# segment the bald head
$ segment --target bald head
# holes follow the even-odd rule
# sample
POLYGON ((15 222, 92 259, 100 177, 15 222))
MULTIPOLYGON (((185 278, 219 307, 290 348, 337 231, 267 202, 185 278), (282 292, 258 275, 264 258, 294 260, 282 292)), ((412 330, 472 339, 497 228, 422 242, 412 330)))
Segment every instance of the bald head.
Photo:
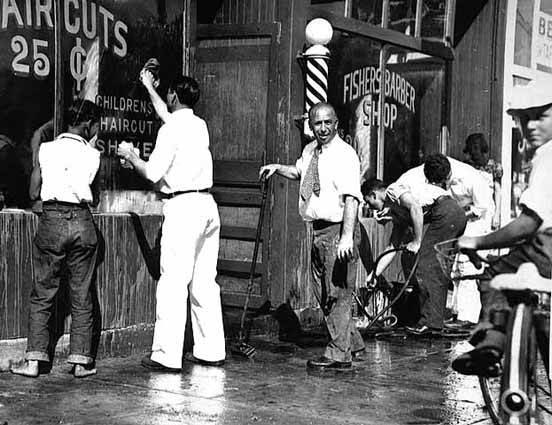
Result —
POLYGON ((309 125, 318 143, 322 145, 329 143, 335 136, 337 132, 338 119, 337 118, 336 112, 332 105, 323 102, 315 105, 309 110, 309 125))
POLYGON ((337 116, 334 107, 330 104, 326 102, 321 102, 316 104, 309 110, 309 120, 312 120, 315 113, 320 109, 328 109, 333 115, 337 120, 337 116))

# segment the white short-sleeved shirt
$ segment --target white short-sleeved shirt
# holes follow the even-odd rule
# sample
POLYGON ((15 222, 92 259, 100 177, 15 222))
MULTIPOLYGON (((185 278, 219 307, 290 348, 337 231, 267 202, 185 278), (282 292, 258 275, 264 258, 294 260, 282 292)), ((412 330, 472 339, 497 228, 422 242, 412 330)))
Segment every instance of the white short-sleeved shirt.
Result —
POLYGON ((151 181, 158 184, 158 189, 164 193, 171 193, 179 191, 208 189, 212 187, 213 179, 213 165, 212 156, 209 147, 209 136, 206 122, 194 114, 192 109, 181 109, 172 113, 166 123, 161 127, 157 136, 155 147, 146 164, 146 177, 151 181))
POLYGON ((386 191, 386 198, 393 203, 398 204, 401 196, 409 191, 413 198, 419 203, 421 207, 432 205, 437 198, 448 194, 444 189, 428 183, 423 172, 423 166, 421 167, 416 167, 402 174, 397 181, 389 185, 386 191))
POLYGON ((451 195, 462 207, 471 206, 471 210, 478 216, 492 217, 494 210, 494 202, 492 196, 492 192, 479 172, 474 168, 469 165, 455 159, 448 157, 451 167, 451 186, 449 192, 443 189, 428 183, 424 173, 424 165, 417 166, 407 171, 394 183, 389 186, 386 193, 390 201, 397 202, 401 195, 409 191, 422 207, 430 205, 440 196, 445 195, 451 195))
POLYGON ((493 189, 488 183, 482 175, 481 172, 470 165, 452 158, 448 157, 451 167, 452 178, 450 190, 453 196, 462 207, 471 206, 470 210, 474 215, 490 222, 494 213, 495 207, 493 197, 493 189))
POLYGON ((521 196, 519 201, 520 205, 523 205, 535 212, 543 221, 539 229, 542 230, 552 227, 552 155, 552 142, 549 141, 537 149, 532 160, 528 186, 521 196))
MULTIPOLYGON (((302 218, 306 221, 323 220, 334 222, 341 222, 343 218, 345 194, 355 198, 361 203, 362 195, 360 191, 360 162, 357 154, 352 147, 336 135, 331 141, 323 146, 319 155, 318 168, 320 183, 320 196, 312 195, 302 218)), ((317 146, 317 142, 313 141, 304 148, 301 157, 297 160, 296 165, 301 177, 300 185, 302 184, 314 151, 317 146)), ((299 196, 299 210, 302 211, 303 201, 299 196)))
POLYGON ((54 200, 73 203, 92 202, 92 195, 90 186, 94 179, 100 164, 100 152, 90 146, 86 140, 76 134, 64 133, 51 142, 41 144, 39 151, 39 162, 41 170, 42 183, 41 190, 41 199, 45 201, 54 200))

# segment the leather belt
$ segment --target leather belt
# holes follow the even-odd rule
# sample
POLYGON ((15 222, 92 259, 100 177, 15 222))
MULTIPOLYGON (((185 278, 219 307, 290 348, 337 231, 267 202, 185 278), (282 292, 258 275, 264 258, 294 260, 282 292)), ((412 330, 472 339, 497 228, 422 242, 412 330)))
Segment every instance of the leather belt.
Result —
POLYGON ((86 202, 77 203, 73 203, 64 201, 52 200, 47 200, 42 203, 43 207, 61 208, 66 209, 68 208, 73 209, 84 209, 88 210, 89 206, 86 202))
POLYGON ((316 230, 321 230, 330 226, 335 225, 339 225, 342 223, 340 222, 333 222, 325 220, 315 220, 312 222, 313 228, 313 230, 318 231, 316 230))
POLYGON ((165 193, 160 193, 161 198, 166 199, 171 199, 177 196, 189 193, 208 193, 210 189, 206 188, 207 189, 199 189, 180 191, 176 191, 172 193, 167 194, 165 193))

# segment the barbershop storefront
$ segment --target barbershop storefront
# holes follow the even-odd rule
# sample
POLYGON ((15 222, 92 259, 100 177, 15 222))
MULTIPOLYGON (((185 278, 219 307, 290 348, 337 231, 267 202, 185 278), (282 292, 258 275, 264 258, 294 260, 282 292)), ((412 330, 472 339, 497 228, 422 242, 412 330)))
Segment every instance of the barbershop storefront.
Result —
MULTIPOLYGON (((184 2, 180 0, 96 0, 1 0, 0 5, 0 186, 0 291, 2 295, 0 305, 0 341, 25 337, 28 311, 28 297, 34 275, 31 264, 32 242, 41 205, 31 203, 28 195, 29 179, 40 144, 51 140, 64 129, 63 112, 72 102, 93 101, 103 109, 97 148, 101 151, 101 163, 97 179, 101 203, 93 210, 101 242, 95 295, 99 304, 97 321, 104 330, 129 329, 137 335, 129 341, 130 346, 141 343, 140 334, 148 335, 154 319, 155 283, 159 276, 156 246, 161 222, 161 204, 150 184, 121 166, 115 152, 120 141, 132 142, 140 151, 142 158, 147 159, 152 150, 160 123, 138 78, 139 72, 148 58, 155 57, 162 63, 161 78, 164 83, 183 72, 183 30, 184 2), (129 212, 137 213, 131 220, 129 212)), ((62 291, 53 318, 62 333, 67 312, 67 294, 62 291)), ((120 339, 115 346, 125 347, 126 342, 120 339)))
MULTIPOLYGON (((325 18, 332 26, 327 96, 338 112, 340 135, 358 150, 364 178, 376 176, 389 182, 423 161, 424 155, 438 151, 461 158, 461 143, 470 132, 480 131, 490 135, 493 152, 501 153, 492 129, 496 112, 494 79, 500 57, 489 58, 489 52, 502 48, 501 41, 485 35, 486 29, 494 28, 499 0, 471 0, 471 14, 456 14, 453 0, 362 1, 358 0, 201 0, 0 0, 0 102, 0 189, 4 195, 4 208, 0 213, 1 238, 0 293, 4 293, 0 340, 26 336, 26 301, 33 275, 29 258, 37 219, 27 196, 28 180, 38 145, 63 129, 63 109, 74 99, 91 99, 104 109, 98 143, 102 150, 100 177, 101 201, 94 214, 105 244, 98 269, 97 288, 103 331, 126 330, 143 335, 147 347, 154 317, 155 285, 159 275, 157 256, 161 203, 155 195, 155 188, 121 166, 114 154, 118 142, 132 141, 146 160, 153 149, 159 122, 138 79, 140 69, 149 57, 156 57, 161 64, 161 93, 172 75, 191 73, 199 82, 203 92, 196 111, 209 125, 216 175, 231 182, 230 193, 254 187, 259 165, 272 162, 293 163, 303 148, 305 26, 313 18, 325 18), (473 67, 479 70, 478 78, 469 78, 473 67)), ((309 230, 297 213, 298 184, 281 179, 271 182, 258 262, 259 277, 255 281, 252 304, 255 308, 268 301, 273 308, 287 303, 299 314, 317 305, 309 289, 309 230)), ((220 206, 222 224, 232 231, 223 232, 219 256, 231 273, 219 276, 225 305, 241 306, 247 284, 237 267, 251 261, 253 249, 250 231, 256 224, 259 209, 251 202, 237 203, 232 196, 223 196, 230 206, 220 206)), ((390 230, 363 217, 364 230, 374 252, 381 250, 390 230)), ((364 268, 358 274, 359 283, 366 277, 364 268)), ((396 266, 387 273, 397 274, 396 266)))

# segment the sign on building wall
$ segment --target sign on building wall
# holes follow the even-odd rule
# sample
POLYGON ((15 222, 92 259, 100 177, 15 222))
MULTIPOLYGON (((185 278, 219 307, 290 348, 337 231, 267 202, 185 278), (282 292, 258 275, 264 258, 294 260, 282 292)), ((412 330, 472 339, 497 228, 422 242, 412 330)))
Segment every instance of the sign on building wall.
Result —
POLYGON ((420 65, 405 52, 396 53, 388 57, 385 70, 382 75, 380 65, 382 44, 366 38, 349 36, 338 33, 329 45, 331 56, 329 71, 329 100, 336 108, 340 122, 340 130, 345 140, 355 148, 360 157, 362 178, 376 177, 378 137, 378 129, 382 124, 385 130, 384 149, 384 179, 390 182, 400 176, 403 172, 419 163, 419 152, 425 138, 434 133, 437 137, 440 124, 440 86, 431 92, 427 90, 435 79, 434 64, 424 56, 425 63, 420 65), (429 122, 433 120, 424 120, 419 108, 421 104, 420 95, 426 93, 430 94, 426 99, 426 104, 430 105, 429 98, 435 98, 437 106, 431 113, 438 121, 435 132, 429 122), (380 105, 380 96, 383 92, 385 99, 382 108, 380 105), (422 127, 426 129, 425 134, 421 134, 422 127))
MULTIPOLYGON (((1 0, 0 8, 0 134, 9 139, 18 164, 19 184, 9 190, 26 192, 31 166, 33 133, 40 128, 44 139, 50 137, 54 111, 55 53, 55 26, 61 26, 61 39, 57 41, 61 49, 63 82, 62 87, 64 105, 68 106, 75 98, 92 100, 103 109, 98 145, 102 153, 100 177, 103 189, 128 189, 149 187, 136 174, 121 168, 115 155, 117 144, 124 140, 134 143, 143 158, 147 159, 153 149, 159 122, 147 95, 138 79, 139 71, 148 58, 156 56, 161 64, 161 93, 166 89, 166 85, 173 77, 182 73, 182 0, 59 0, 61 22, 56 22, 53 0, 1 0)), ((0 190, 7 185, 0 181, 0 190)))
POLYGON ((541 11, 536 11, 536 21, 534 26, 533 24, 533 39, 532 48, 533 52, 532 56, 537 70, 552 73, 552 15, 550 15, 541 11))

